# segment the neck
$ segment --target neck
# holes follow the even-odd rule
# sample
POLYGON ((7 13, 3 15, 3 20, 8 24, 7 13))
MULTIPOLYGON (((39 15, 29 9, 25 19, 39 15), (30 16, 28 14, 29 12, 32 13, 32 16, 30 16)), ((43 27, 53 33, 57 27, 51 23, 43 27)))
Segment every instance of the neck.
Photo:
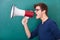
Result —
POLYGON ((41 19, 42 21, 42 25, 48 18, 47 14, 46 16, 45 14, 44 17, 43 15, 41 19))

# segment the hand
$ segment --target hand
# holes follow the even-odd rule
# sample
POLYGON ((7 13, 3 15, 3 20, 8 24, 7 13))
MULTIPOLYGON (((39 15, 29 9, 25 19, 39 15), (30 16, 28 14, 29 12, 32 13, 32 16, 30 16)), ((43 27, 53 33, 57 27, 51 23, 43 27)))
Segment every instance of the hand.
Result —
POLYGON ((24 25, 28 25, 27 24, 29 17, 24 17, 22 20, 22 24, 24 25))

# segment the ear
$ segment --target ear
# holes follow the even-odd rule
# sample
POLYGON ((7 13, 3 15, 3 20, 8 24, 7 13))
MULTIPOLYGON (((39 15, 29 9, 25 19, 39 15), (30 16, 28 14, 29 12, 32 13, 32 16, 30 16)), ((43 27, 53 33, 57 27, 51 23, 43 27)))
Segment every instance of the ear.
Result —
POLYGON ((47 10, 43 10, 43 13, 47 12, 45 11, 47 10))

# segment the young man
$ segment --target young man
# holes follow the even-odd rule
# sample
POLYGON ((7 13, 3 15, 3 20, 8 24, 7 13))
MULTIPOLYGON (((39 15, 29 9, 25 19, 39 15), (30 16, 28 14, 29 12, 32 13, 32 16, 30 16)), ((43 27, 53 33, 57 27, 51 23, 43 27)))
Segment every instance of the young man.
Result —
POLYGON ((38 36, 38 39, 41 40, 55 40, 60 39, 60 30, 58 28, 56 23, 48 17, 47 13, 48 9, 47 5, 43 3, 39 3, 35 5, 34 6, 36 15, 36 19, 41 19, 42 22, 41 22, 33 32, 30 32, 27 25, 28 19, 26 19, 26 17, 23 18, 22 23, 25 29, 26 34, 29 39, 31 39, 37 36, 38 36))

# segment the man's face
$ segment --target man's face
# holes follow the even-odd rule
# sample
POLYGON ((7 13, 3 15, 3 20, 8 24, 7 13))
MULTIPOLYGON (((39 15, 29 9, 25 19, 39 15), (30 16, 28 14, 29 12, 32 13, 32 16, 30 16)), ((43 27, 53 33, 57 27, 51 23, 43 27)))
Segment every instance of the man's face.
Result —
POLYGON ((42 14, 42 12, 40 6, 36 6, 35 11, 36 15, 36 19, 37 19, 41 18, 42 14))

